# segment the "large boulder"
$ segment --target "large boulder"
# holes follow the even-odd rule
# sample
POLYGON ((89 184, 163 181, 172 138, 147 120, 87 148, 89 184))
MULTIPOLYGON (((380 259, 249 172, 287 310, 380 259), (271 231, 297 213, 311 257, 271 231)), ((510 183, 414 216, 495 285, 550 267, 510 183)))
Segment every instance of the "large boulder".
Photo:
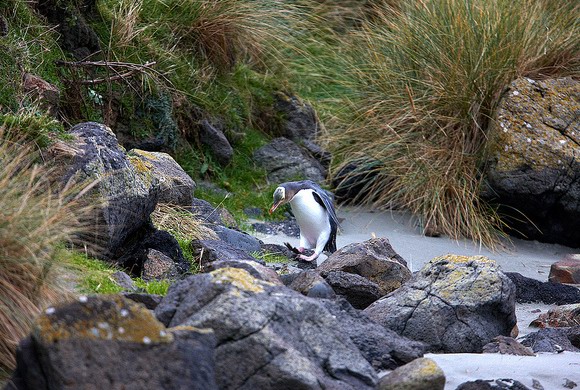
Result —
POLYGON ((376 373, 349 338, 337 332, 337 320, 324 307, 319 300, 308 298, 286 287, 255 279, 245 270, 233 268, 221 268, 206 274, 194 275, 171 286, 167 295, 155 311, 157 318, 168 326, 189 326, 213 329, 218 340, 215 355, 218 386, 222 389, 256 389, 260 388, 293 389, 299 388, 312 389, 372 389, 377 383, 376 373))
POLYGON ((119 296, 82 297, 78 300, 55 308, 48 308, 35 322, 30 337, 22 341, 17 352, 17 367, 8 389, 30 390, 47 389, 144 389, 159 388, 217 389, 215 380, 213 356, 215 341, 212 330, 183 327, 176 329, 167 329, 143 306, 119 296))
POLYGON ((361 243, 356 243, 348 245, 335 252, 324 261, 317 269, 318 271, 335 290, 335 292, 346 297, 354 307, 363 309, 379 298, 401 287, 403 283, 411 278, 411 273, 404 259, 396 253, 386 238, 374 238, 361 243))
POLYGON ((133 149, 129 152, 129 156, 136 158, 133 162, 137 168, 140 164, 144 164, 142 168, 150 171, 157 179, 160 188, 159 203, 178 205, 186 207, 192 207, 194 192, 196 188, 196 184, 193 180, 169 154, 161 152, 151 152, 138 149, 133 149))
POLYGON ((484 197, 500 205, 500 214, 505 215, 513 234, 545 242, 553 242, 575 247, 580 247, 580 162, 577 158, 580 154, 580 82, 570 78, 537 81, 526 78, 514 80, 506 92, 497 110, 497 117, 489 132, 490 148, 488 167, 486 174, 488 189, 484 191, 484 197))
POLYGON ((266 170, 269 182, 278 183, 299 179, 309 179, 318 182, 324 181, 327 173, 323 166, 315 159, 311 157, 298 146, 295 142, 283 137, 279 137, 274 139, 268 144, 256 150, 253 157, 256 164, 266 170))
POLYGON ((509 336, 516 323, 515 310, 515 287, 508 277, 501 272, 495 262, 482 256, 469 257, 452 255, 433 258, 402 287, 371 305, 364 311, 370 318, 403 336, 429 344, 431 351, 448 353, 471 352, 481 352, 482 347, 498 335, 509 336))
POLYGON ((159 187, 157 178, 150 171, 139 164, 134 165, 132 160, 128 158, 123 148, 118 144, 116 136, 107 126, 93 122, 86 122, 74 126, 68 133, 73 137, 72 141, 58 141, 50 147, 49 153, 53 158, 54 165, 59 168, 56 178, 64 184, 70 181, 80 183, 91 183, 95 184, 83 198, 94 206, 93 223, 96 228, 93 235, 84 238, 95 256, 106 259, 115 259, 123 255, 121 248, 135 233, 142 232, 145 225, 150 224, 150 215, 156 207, 159 195, 159 187))

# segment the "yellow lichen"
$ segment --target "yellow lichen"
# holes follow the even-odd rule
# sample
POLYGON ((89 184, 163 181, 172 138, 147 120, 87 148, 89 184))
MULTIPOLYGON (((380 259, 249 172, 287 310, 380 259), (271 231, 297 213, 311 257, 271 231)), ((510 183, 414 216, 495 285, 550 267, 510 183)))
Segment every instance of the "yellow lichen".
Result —
POLYGON ((74 338, 78 338, 125 341, 146 344, 171 342, 173 337, 148 309, 120 296, 108 296, 104 298, 98 297, 89 298, 83 297, 77 302, 69 303, 60 307, 52 308, 37 318, 33 330, 34 335, 45 343, 50 343, 74 338))
POLYGON ((215 270, 209 273, 213 278, 215 283, 222 284, 230 284, 240 290, 258 293, 264 292, 264 286, 272 286, 274 284, 254 278, 251 274, 244 269, 227 267, 215 270))
POLYGON ((148 174, 150 173, 152 168, 152 164, 144 160, 137 156, 128 156, 128 158, 131 163, 139 173, 144 173, 148 174))

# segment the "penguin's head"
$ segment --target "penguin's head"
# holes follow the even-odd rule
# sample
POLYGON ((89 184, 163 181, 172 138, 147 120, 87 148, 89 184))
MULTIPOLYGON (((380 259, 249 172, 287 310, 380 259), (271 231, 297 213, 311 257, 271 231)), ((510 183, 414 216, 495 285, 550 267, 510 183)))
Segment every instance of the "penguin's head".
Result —
POLYGON ((271 214, 281 205, 288 202, 288 199, 286 199, 286 192, 285 188, 280 186, 275 189, 273 196, 273 204, 270 209, 269 212, 271 214))

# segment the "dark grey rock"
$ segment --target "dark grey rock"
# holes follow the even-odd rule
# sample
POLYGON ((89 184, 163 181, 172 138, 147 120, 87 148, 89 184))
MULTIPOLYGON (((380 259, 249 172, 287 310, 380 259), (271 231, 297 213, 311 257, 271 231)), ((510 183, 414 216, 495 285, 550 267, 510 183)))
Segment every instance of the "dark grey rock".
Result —
POLYGON ((317 268, 319 272, 335 290, 339 294, 344 295, 356 307, 362 309, 381 297, 395 290, 411 277, 411 273, 404 259, 396 253, 386 238, 374 238, 361 243, 356 243, 345 246, 332 254, 317 268))
POLYGON ((228 140, 221 129, 212 125, 207 119, 202 119, 199 128, 201 142, 209 149, 220 165, 225 166, 231 162, 233 155, 233 149, 228 140))
POLYGON ((138 289, 134 282, 128 274, 122 271, 117 271, 112 274, 111 277, 118 286, 122 288, 126 291, 136 292, 138 289))
POLYGON ((384 296, 377 284, 366 278, 357 274, 340 271, 330 271, 325 273, 324 280, 331 286, 335 293, 346 298, 349 303, 358 309, 364 309, 377 300, 384 296))
POLYGON ((311 105, 302 101, 301 99, 294 95, 289 94, 285 92, 277 92, 275 95, 274 109, 277 113, 277 116, 281 117, 278 135, 285 137, 299 143, 301 140, 314 140, 316 137, 320 128, 320 123, 315 111, 311 105))
POLYGON ((114 389, 176 388, 207 389, 217 389, 214 371, 214 354, 215 338, 211 330, 189 328, 167 329, 155 319, 152 313, 144 307, 119 296, 101 296, 88 298, 51 309, 37 319, 30 337, 21 343, 17 352, 17 366, 10 389, 34 390, 45 389, 86 389, 91 388, 114 389))
POLYGON ((286 138, 281 137, 274 139, 268 144, 258 149, 254 152, 254 160, 256 164, 266 170, 269 182, 278 183, 299 179, 309 179, 318 182, 324 181, 327 173, 323 166, 315 159, 311 157, 306 153, 294 142, 286 138))
POLYGON ((444 390, 446 379, 443 371, 432 359, 426 358, 420 358, 396 369, 382 378, 379 383, 378 390, 444 390))
POLYGON ((291 237, 299 237, 300 229, 294 217, 282 221, 278 221, 258 222, 252 224, 253 229, 257 232, 267 234, 284 234, 291 237))
MULTIPOLYGON (((242 260, 260 262, 246 252, 231 245, 221 240, 193 240, 191 243, 193 251, 193 256, 200 261, 202 266, 215 261, 238 261, 242 260)), ((265 264, 262 260, 261 264, 265 264)))
POLYGON ((218 225, 210 225, 210 228, 215 231, 219 238, 221 240, 229 244, 233 247, 243 251, 249 254, 258 253, 261 251, 261 241, 254 237, 244 232, 237 230, 218 225))
POLYGON ((578 159, 580 148, 580 82, 571 78, 536 80, 521 78, 514 81, 506 91, 497 110, 497 116, 489 131, 489 159, 486 175, 487 187, 482 194, 487 200, 499 205, 499 213, 511 229, 510 233, 524 238, 576 247, 580 246, 580 166, 578 159))
POLYGON ((218 225, 229 226, 233 226, 236 224, 231 215, 227 210, 220 206, 216 207, 212 206, 209 202, 201 199, 194 198, 192 202, 192 213, 197 216, 206 223, 212 223, 218 225))
POLYGON ((546 282, 542 282, 532 278, 528 278, 518 273, 507 272, 506 274, 516 286, 516 301, 519 303, 541 302, 547 304, 553 304, 560 305, 578 303, 580 302, 580 290, 576 287, 558 283, 546 282))
POLYGON ((135 241, 135 236, 141 234, 143 229, 150 223, 150 215, 156 207, 159 191, 157 179, 149 171, 136 169, 118 143, 114 133, 106 126, 92 122, 77 124, 68 133, 75 137, 73 141, 59 141, 52 145, 48 152, 58 170, 56 179, 64 184, 70 181, 74 183, 96 184, 82 197, 94 205, 94 214, 89 217, 92 225, 99 228, 83 236, 83 241, 87 243, 89 252, 96 257, 109 260, 116 260, 124 254, 122 247, 130 241, 135 241))
POLYGON ((329 170, 332 156, 330 152, 326 151, 313 141, 309 140, 303 140, 300 144, 310 155, 320 162, 324 169, 329 170))
POLYGON ((129 158, 135 158, 141 161, 145 169, 150 170, 157 179, 160 188, 159 203, 178 205, 191 208, 196 187, 196 183, 193 180, 169 154, 160 152, 153 152, 136 149, 132 149, 129 153, 129 158))
POLYGON ((377 382, 376 373, 348 337, 338 332, 339 324, 318 299, 311 299, 283 286, 273 284, 253 278, 247 271, 233 268, 222 268, 207 274, 194 275, 171 286, 167 295, 155 311, 157 318, 168 326, 186 325, 212 328, 216 334, 217 344, 215 356, 217 385, 222 389, 325 389, 373 389, 377 382))
POLYGON ((173 260, 158 250, 149 248, 146 252, 146 258, 143 264, 143 269, 141 276, 145 281, 173 278, 177 277, 178 272, 174 263, 173 260))
POLYGON ((362 312, 353 308, 345 299, 340 297, 335 300, 321 300, 325 307, 338 321, 340 333, 349 337, 360 350, 363 355, 377 370, 386 369, 392 369, 410 362, 424 355, 427 351, 427 345, 421 342, 411 340, 396 333, 378 324, 370 319, 362 312))
POLYGON ((496 380, 478 380, 462 383, 456 390, 532 390, 520 382, 516 380, 510 379, 498 379, 496 380))
POLYGON ((130 300, 143 305, 150 310, 154 310, 161 301, 163 297, 161 295, 141 293, 123 293, 122 295, 126 298, 130 300))
POLYGON ((370 191, 374 183, 377 179, 377 172, 380 171, 381 163, 377 161, 369 160, 361 160, 348 163, 340 167, 337 173, 333 175, 332 182, 332 186, 334 189, 337 202, 343 204, 359 204, 365 201, 374 201, 369 197, 370 191))
POLYGON ((515 286, 499 269, 495 262, 482 256, 471 257, 452 255, 446 255, 431 260, 406 283, 402 287, 377 301, 363 311, 372 319, 404 336, 430 344, 431 351, 449 353, 465 353, 481 352, 484 345, 499 335, 509 336, 516 323, 515 310, 515 286))
POLYGON ((524 337, 521 342, 524 346, 530 347, 535 352, 558 352, 567 351, 580 352, 580 325, 572 327, 564 328, 547 328, 541 329, 537 332, 531 333, 524 337))
POLYGON ((278 275, 274 270, 252 260, 231 260, 218 260, 205 264, 202 268, 202 272, 211 272, 218 269, 225 268, 239 268, 246 271, 255 278, 275 284, 283 284, 278 275))
POLYGON ((308 270, 293 274, 283 279, 285 285, 294 290, 306 296, 314 298, 335 298, 336 295, 332 288, 318 273, 313 270, 308 270))

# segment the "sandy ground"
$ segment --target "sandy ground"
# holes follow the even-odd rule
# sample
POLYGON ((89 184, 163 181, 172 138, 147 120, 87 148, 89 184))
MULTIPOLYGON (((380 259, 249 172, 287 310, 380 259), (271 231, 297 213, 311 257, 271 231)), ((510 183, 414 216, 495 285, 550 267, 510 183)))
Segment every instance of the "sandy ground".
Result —
MULTIPOLYGON (((483 255, 496 261, 504 272, 517 272, 525 276, 543 281, 547 281, 551 264, 561 259, 567 254, 580 252, 580 250, 558 245, 516 239, 503 251, 491 252, 466 240, 455 241, 444 237, 426 237, 421 234, 414 219, 404 212, 371 212, 366 210, 342 207, 336 211, 341 223, 341 229, 337 238, 338 249, 353 242, 362 242, 373 237, 387 237, 395 251, 405 259, 412 271, 418 270, 428 261, 437 256, 448 254, 469 255, 483 255)), ((534 379, 540 383, 545 390, 562 389, 567 380, 573 381, 580 387, 580 353, 565 352, 560 354, 538 354, 532 357, 512 356, 493 354, 428 354, 444 371, 447 379, 445 389, 456 389, 459 384, 467 381, 479 379, 515 379, 532 389, 534 379)), ((527 326, 534 319, 554 306, 538 304, 518 304, 516 308, 520 337, 536 330, 527 326)), ((281 244, 286 241, 298 247, 298 238, 281 235, 267 235, 256 233, 255 236, 267 243, 281 244)), ((326 258, 321 256, 319 263, 326 258)))

